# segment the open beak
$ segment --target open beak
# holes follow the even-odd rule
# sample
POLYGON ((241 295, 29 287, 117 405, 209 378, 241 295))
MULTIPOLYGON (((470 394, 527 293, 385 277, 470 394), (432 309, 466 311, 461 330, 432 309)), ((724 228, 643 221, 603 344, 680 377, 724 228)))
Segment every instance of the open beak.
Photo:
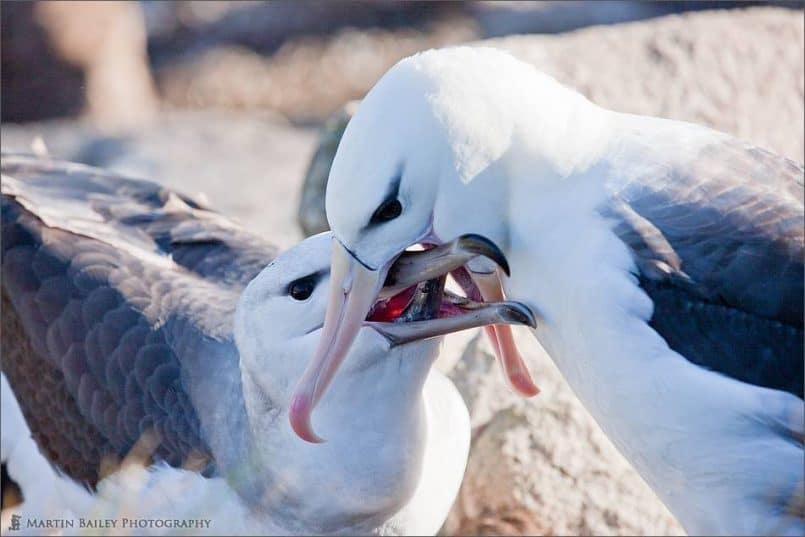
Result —
MULTIPOLYGON (((441 310, 448 309, 453 310, 446 316, 423 316, 417 320, 405 320, 401 322, 369 322, 368 324, 388 339, 392 347, 407 343, 445 335, 468 329, 492 325, 522 325, 536 328, 536 320, 530 309, 519 302, 505 301, 492 303, 478 302, 452 294, 440 288, 442 304, 435 304, 436 315, 441 310)), ((431 287, 426 283, 416 290, 418 294, 412 302, 413 307, 418 297, 423 296, 425 301, 434 302, 431 287)), ((406 313, 411 309, 410 305, 406 313)))
POLYGON ((422 251, 405 251, 398 257, 388 271, 380 296, 391 296, 415 283, 431 279, 445 274, 461 267, 471 260, 479 256, 483 256, 495 262, 509 276, 509 265, 502 251, 492 242, 481 235, 473 234, 468 234, 461 236, 450 242, 422 251))
POLYGON ((480 255, 493 260, 506 275, 510 272, 505 256, 495 244, 480 235, 469 234, 459 237, 451 242, 422 251, 404 252, 389 265, 375 269, 368 268, 337 240, 333 241, 330 294, 319 346, 298 384, 290 402, 289 417, 292 428, 301 438, 310 442, 323 442, 312 430, 311 415, 348 351, 360 328, 366 324, 368 314, 378 308, 377 300, 389 302, 403 296, 406 316, 386 317, 370 315, 367 323, 386 337, 392 346, 484 325, 510 385, 521 395, 532 396, 539 392, 515 346, 509 324, 536 326, 536 319, 529 308, 519 303, 504 301, 503 292, 497 271, 488 275, 470 274, 463 265, 480 255), (469 297, 458 297, 444 291, 446 273, 451 273, 469 297), (412 307, 418 300, 423 302, 422 308, 412 307))

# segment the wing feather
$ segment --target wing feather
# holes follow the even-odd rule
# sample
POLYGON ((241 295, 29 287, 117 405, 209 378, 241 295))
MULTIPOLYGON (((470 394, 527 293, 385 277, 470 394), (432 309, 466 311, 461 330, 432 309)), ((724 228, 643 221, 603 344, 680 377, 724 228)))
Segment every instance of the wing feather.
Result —
POLYGON ((275 256, 272 247, 190 198, 146 181, 130 179, 82 165, 10 155, 3 155, 2 233, 3 367, 40 448, 66 473, 93 486, 101 475, 103 460, 123 458, 143 435, 154 433, 159 440, 151 457, 178 467, 199 453, 206 462, 206 472, 214 472, 211 449, 194 402, 194 380, 210 358, 218 361, 221 381, 237 382, 237 356, 231 342, 231 318, 241 288, 275 256))
POLYGON ((803 166, 740 141, 720 137, 688 161, 649 169, 621 183, 615 190, 607 214, 615 219, 615 232, 630 246, 640 273, 641 285, 656 303, 651 325, 678 351, 697 364, 759 385, 781 389, 803 396, 803 312, 805 240, 803 236, 803 166))

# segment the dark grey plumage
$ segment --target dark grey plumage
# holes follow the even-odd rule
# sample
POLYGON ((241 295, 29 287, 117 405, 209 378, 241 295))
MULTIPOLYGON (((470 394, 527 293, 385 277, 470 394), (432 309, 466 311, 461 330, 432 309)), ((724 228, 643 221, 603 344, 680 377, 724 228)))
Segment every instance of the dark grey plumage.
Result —
POLYGON ((276 255, 271 246, 189 197, 147 182, 80 165, 24 156, 2 155, 2 329, 3 367, 40 449, 66 474, 94 486, 106 457, 123 458, 143 434, 152 430, 160 441, 151 457, 179 467, 191 460, 208 474, 216 472, 213 454, 229 457, 220 426, 236 430, 243 413, 237 353, 232 342, 232 315, 242 288, 276 255))
POLYGON ((649 177, 638 177, 620 188, 607 215, 616 219, 616 232, 630 247, 638 264, 640 284, 655 303, 651 325, 676 351, 698 365, 752 384, 787 391, 803 398, 803 297, 805 242, 803 234, 803 166, 765 151, 733 140, 712 144, 686 167, 669 167, 649 177))

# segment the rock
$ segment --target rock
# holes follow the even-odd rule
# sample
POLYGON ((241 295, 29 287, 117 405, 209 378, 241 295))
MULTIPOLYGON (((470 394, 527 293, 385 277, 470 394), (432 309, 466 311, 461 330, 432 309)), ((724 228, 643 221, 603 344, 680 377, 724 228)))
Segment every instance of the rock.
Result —
POLYGON ((684 535, 683 530, 637 475, 598 431, 585 426, 586 420, 565 412, 566 408, 551 404, 548 409, 533 405, 518 405, 499 412, 475 438, 462 488, 445 529, 447 535, 684 535))
MULTIPOLYGON (((479 331, 466 347, 462 358, 449 373, 468 406, 473 430, 473 440, 466 473, 456 502, 442 532, 447 535, 683 535, 684 531, 650 489, 606 437, 569 388, 552 362, 527 330, 517 329, 515 338, 542 393, 532 400, 523 400, 509 391, 485 338, 479 331)), ((453 345, 449 337, 446 347, 453 345)))
POLYGON ((326 122, 319 135, 318 147, 306 172, 297 219, 303 233, 307 236, 313 235, 329 229, 325 212, 325 189, 330 170, 338 144, 349 121, 353 114, 358 102, 352 100, 326 122))
POLYGON ((576 1, 572 2, 556 1, 525 2, 521 1, 496 1, 473 2, 471 6, 485 36, 492 37, 514 34, 537 33, 555 33, 564 32, 592 25, 616 24, 660 16, 691 9, 697 9, 697 5, 707 6, 698 9, 709 9, 727 6, 728 2, 677 2, 673 1, 661 2, 601 1, 576 1))
POLYGON ((805 153, 805 135, 803 122, 805 87, 805 24, 802 11, 777 8, 754 8, 742 10, 700 12, 669 16, 644 22, 579 30, 563 36, 516 36, 486 41, 488 45, 505 49, 579 91, 598 104, 613 110, 664 117, 703 124, 739 137, 799 162, 805 153))
POLYGON ((298 123, 322 122, 349 100, 363 96, 385 71, 400 59, 423 49, 460 43, 477 37, 470 22, 453 23, 438 23, 426 30, 408 28, 360 30, 353 28, 344 28, 329 36, 311 36, 290 40, 268 57, 246 46, 231 43, 202 50, 157 68, 155 74, 161 94, 166 102, 175 107, 256 109, 276 111, 298 123))
POLYGON ((348 100, 361 97, 387 69, 403 57, 425 49, 515 33, 539 33, 565 31, 586 26, 642 19, 676 12, 750 5, 724 1, 698 2, 681 1, 663 2, 598 1, 556 2, 374 2, 362 0, 350 2, 350 9, 326 2, 140 2, 146 17, 149 39, 149 52, 162 97, 174 107, 221 107, 274 110, 297 122, 322 122, 348 100))
MULTIPOLYGON (((801 11, 778 8, 754 8, 743 10, 700 12, 665 17, 644 22, 589 28, 562 35, 518 36, 482 41, 477 44, 505 49, 582 93, 598 104, 619 111, 664 117, 703 124, 745 139, 800 162, 805 151, 805 136, 803 123, 805 86, 805 33, 801 11)), ((325 192, 326 175, 317 175, 306 182, 306 220, 326 223, 326 217, 309 212, 325 206, 317 197, 325 192)), ((331 138, 327 138, 328 147, 336 147, 331 138)), ((318 159, 324 163, 328 158, 321 154, 318 159)), ((349 112, 341 111, 337 116, 343 118, 349 112)))
POLYGON ((143 124, 154 118, 157 108, 157 100, 147 61, 144 22, 137 4, 126 2, 40 2, 4 5, 2 14, 3 82, 2 103, 3 121, 26 121, 68 116, 82 111, 99 127, 113 131, 143 124))
POLYGON ((296 214, 304 173, 315 148, 316 130, 310 127, 295 127, 275 115, 254 113, 244 114, 221 111, 163 112, 154 123, 131 130, 125 135, 110 136, 87 122, 56 121, 19 125, 4 124, 2 128, 3 150, 30 152, 32 143, 39 135, 52 156, 110 168, 116 171, 157 181, 190 194, 203 193, 213 208, 236 219, 280 248, 286 248, 301 240, 302 236, 296 223, 296 214))
POLYGON ((453 2, 379 2, 372 0, 352 0, 348 10, 333 2, 238 2, 224 1, 202 2, 146 2, 142 7, 145 12, 149 35, 152 40, 151 51, 157 65, 163 65, 177 56, 183 56, 188 52, 214 48, 223 44, 235 44, 266 55, 275 51, 284 44, 297 38, 334 34, 346 28, 367 29, 426 28, 433 20, 453 22, 453 17, 467 11, 466 6, 453 2))
POLYGON ((396 61, 420 50, 479 38, 475 24, 464 5, 453 2, 381 2, 362 0, 350 3, 348 10, 337 2, 143 2, 150 34, 149 49, 158 86, 165 101, 176 107, 221 107, 274 110, 297 122, 323 122, 349 99, 360 97, 396 61))
POLYGON ((80 112, 84 104, 84 74, 80 68, 68 62, 55 52, 47 34, 34 18, 34 2, 17 2, 5 4, 0 12, 2 31, 0 35, 0 48, 2 52, 2 67, 0 74, 2 81, 1 104, 2 122, 22 122, 71 115, 80 112))
POLYGON ((678 1, 650 2, 585 0, 569 2, 565 1, 487 1, 472 2, 468 7, 478 22, 482 33, 486 37, 496 37, 513 34, 550 33, 565 32, 593 25, 607 25, 640 20, 689 11, 724 9, 762 5, 775 5, 796 9, 801 8, 801 4, 794 1, 760 2, 744 2, 740 4, 728 1, 678 1))

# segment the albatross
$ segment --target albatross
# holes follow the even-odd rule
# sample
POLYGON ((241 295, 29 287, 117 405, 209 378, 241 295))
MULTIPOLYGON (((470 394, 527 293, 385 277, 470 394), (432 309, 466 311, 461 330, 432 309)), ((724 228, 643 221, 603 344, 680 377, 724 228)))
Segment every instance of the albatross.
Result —
POLYGON ((66 532, 83 532, 76 520, 111 519, 119 523, 106 531, 277 534, 433 534, 439 529, 457 492, 468 454, 469 422, 466 408, 452 382, 431 367, 438 353, 440 334, 501 321, 534 324, 528 309, 517 303, 477 304, 444 295, 438 281, 411 280, 417 264, 395 269, 406 300, 385 299, 358 334, 316 420, 331 441, 321 446, 300 441, 287 422, 288 400, 321 335, 329 283, 330 234, 314 236, 277 257, 272 246, 193 198, 144 181, 77 164, 17 155, 2 155, 3 462, 24 493, 22 529, 31 528, 27 521, 54 518, 74 520, 66 532), (209 520, 192 526, 133 526, 154 519, 209 520))
MULTIPOLYGON (((691 534, 805 534, 803 488, 803 166, 711 129, 689 123, 608 111, 507 53, 489 48, 462 47, 424 52, 400 61, 369 92, 344 132, 331 169, 326 196, 327 218, 334 234, 330 301, 320 345, 294 394, 290 418, 303 439, 319 440, 309 410, 321 399, 355 332, 381 292, 397 260, 412 245, 449 249, 457 237, 476 233, 502 252, 497 262, 446 255, 421 264, 423 278, 450 270, 469 298, 489 300, 514 299, 528 306, 538 318, 533 333, 600 426, 691 534)), ((512 385, 527 396, 537 391, 507 329, 490 329, 493 346, 512 385)))

